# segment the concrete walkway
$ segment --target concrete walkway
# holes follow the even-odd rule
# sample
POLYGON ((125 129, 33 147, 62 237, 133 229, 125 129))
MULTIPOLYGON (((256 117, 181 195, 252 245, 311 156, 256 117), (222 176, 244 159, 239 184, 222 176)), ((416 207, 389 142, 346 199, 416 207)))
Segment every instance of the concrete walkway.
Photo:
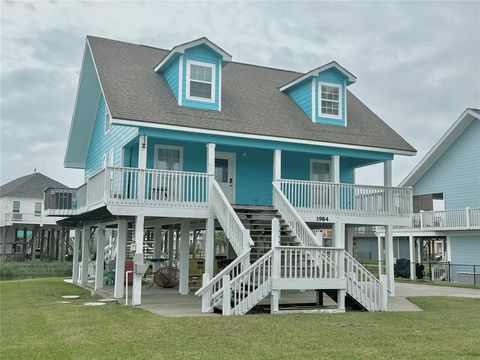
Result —
POLYGON ((464 297, 480 298, 480 290, 464 288, 450 287, 444 286, 426 285, 411 283, 396 283, 395 286, 396 292, 396 296, 389 298, 388 311, 423 311, 418 306, 408 301, 407 297, 424 296, 441 296, 464 297))

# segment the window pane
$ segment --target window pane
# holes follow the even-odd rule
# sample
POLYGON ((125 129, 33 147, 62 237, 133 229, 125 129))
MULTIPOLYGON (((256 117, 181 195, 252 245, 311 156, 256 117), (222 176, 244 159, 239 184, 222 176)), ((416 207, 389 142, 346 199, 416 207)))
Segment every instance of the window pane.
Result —
POLYGON ((157 161, 157 168, 164 170, 173 170, 177 171, 181 170, 180 163, 180 150, 174 149, 158 148, 157 161))
POLYGON ((315 181, 329 182, 331 180, 330 177, 330 164, 326 163, 314 162, 312 164, 312 180, 315 181))
POLYGON ((41 215, 42 209, 42 203, 40 202, 36 202, 35 205, 35 215, 41 215))
POLYGON ((215 159, 215 180, 218 182, 228 182, 228 160, 226 159, 215 159))
POLYGON ((12 209, 14 210, 11 210, 15 213, 19 213, 20 209, 20 201, 13 201, 13 207, 12 209))
POLYGON ((191 81, 190 84, 190 96, 194 97, 198 97, 202 98, 211 99, 211 90, 212 86, 211 84, 195 82, 196 81, 191 81))
POLYGON ((212 68, 198 65, 191 64, 190 71, 190 79, 193 80, 197 80, 201 81, 210 82, 212 81, 212 68))

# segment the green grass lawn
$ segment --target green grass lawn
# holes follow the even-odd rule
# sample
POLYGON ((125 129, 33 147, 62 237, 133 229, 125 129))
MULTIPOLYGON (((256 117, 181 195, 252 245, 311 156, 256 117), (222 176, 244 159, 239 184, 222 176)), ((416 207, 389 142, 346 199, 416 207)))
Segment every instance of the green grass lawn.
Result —
POLYGON ((64 294, 79 294, 84 301, 91 298, 87 291, 65 283, 60 279, 49 278, 0 282, 0 310, 1 318, 0 359, 249 359, 318 359, 322 358, 343 359, 440 359, 480 358, 480 299, 418 297, 411 299, 426 311, 411 313, 371 313, 268 315, 249 315, 241 317, 208 317, 166 318, 155 315, 137 308, 113 305, 95 308, 82 306, 81 301, 71 304, 56 304, 64 294))

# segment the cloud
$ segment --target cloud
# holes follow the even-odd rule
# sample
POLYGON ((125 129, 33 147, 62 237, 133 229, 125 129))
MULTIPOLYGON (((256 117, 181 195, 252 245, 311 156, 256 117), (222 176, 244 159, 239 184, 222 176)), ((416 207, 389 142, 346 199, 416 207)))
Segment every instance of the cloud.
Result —
MULTIPOLYGON (((350 89, 376 113, 420 151, 418 157, 399 157, 394 163, 394 182, 398 183, 467 107, 480 105, 480 2, 254 2, 218 3, 168 2, 2 2, 1 65, 1 114, 0 133, 1 163, 0 167, 2 183, 29 172, 36 168, 70 185, 79 185, 83 179, 81 172, 63 168, 63 159, 79 74, 85 36, 90 34, 166 48, 205 35, 230 52, 237 61, 302 71, 306 71, 335 59, 355 74, 359 80, 350 89)), ((377 183, 382 166, 372 166, 358 171, 357 183, 377 183)))

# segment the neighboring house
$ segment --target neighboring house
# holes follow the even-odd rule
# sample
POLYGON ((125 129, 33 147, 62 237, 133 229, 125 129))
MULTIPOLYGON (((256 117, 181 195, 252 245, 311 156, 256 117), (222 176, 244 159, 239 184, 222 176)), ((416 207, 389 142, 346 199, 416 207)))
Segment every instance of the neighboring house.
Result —
POLYGON ((56 224, 58 217, 49 217, 45 215, 43 206, 45 189, 52 187, 66 188, 66 186, 38 172, 29 175, 23 176, 5 184, 0 187, 0 251, 6 259, 18 260, 31 259, 33 254, 38 258, 47 256, 52 259, 64 260, 66 249, 66 241, 68 234, 64 228, 56 224))
MULTIPOLYGON (((189 254, 189 231, 201 228, 205 230, 205 266, 202 288, 196 293, 203 298, 203 311, 208 312, 223 303, 223 313, 243 314, 268 295, 272 295, 272 311, 277 311, 281 289, 314 289, 329 292, 337 301, 339 310, 344 311, 346 298, 369 310, 385 309, 384 290, 379 281, 361 267, 344 249, 353 242, 350 228, 362 224, 385 226, 390 234, 394 225, 408 225, 411 220, 411 189, 391 187, 392 161, 395 155, 414 155, 417 151, 347 89, 357 78, 334 61, 305 73, 233 62, 231 55, 204 37, 167 50, 89 36, 86 43, 78 91, 65 158, 65 167, 85 169, 85 184, 75 191, 62 192, 70 201, 67 205, 48 204, 49 214, 68 217, 63 223, 75 227, 78 239, 84 233, 84 241, 75 243, 74 281, 87 282, 88 243, 92 229, 97 246, 96 287, 103 287, 102 255, 106 226, 118 229, 115 297, 123 297, 125 247, 128 226, 135 229, 135 274, 133 284, 133 304, 140 305, 144 255, 143 251, 144 229, 153 229, 156 249, 167 249, 171 260, 173 256, 173 235, 162 238, 162 232, 180 224, 179 261, 181 294, 188 294, 189 254), (385 186, 355 185, 355 169, 379 163, 384 163, 385 186), (216 275, 214 235, 216 229, 224 231, 229 242, 230 265, 216 275), (320 247, 323 240, 316 229, 333 230, 332 249, 320 247), (82 253, 81 272, 77 261, 82 253), (274 219, 280 218, 279 230, 274 219)), ((393 255, 388 257, 388 287, 393 295, 393 255)), ((387 236, 388 254, 392 253, 392 237, 387 236)), ((63 191, 49 188, 46 198, 63 191)))
MULTIPOLYGON (((409 258, 417 262, 440 259, 443 264, 432 268, 432 278, 480 284, 480 109, 466 109, 457 120, 402 182, 400 186, 413 187, 413 220, 409 227, 394 229, 394 236, 410 246, 409 258)), ((416 275, 412 271, 412 279, 416 275)))

